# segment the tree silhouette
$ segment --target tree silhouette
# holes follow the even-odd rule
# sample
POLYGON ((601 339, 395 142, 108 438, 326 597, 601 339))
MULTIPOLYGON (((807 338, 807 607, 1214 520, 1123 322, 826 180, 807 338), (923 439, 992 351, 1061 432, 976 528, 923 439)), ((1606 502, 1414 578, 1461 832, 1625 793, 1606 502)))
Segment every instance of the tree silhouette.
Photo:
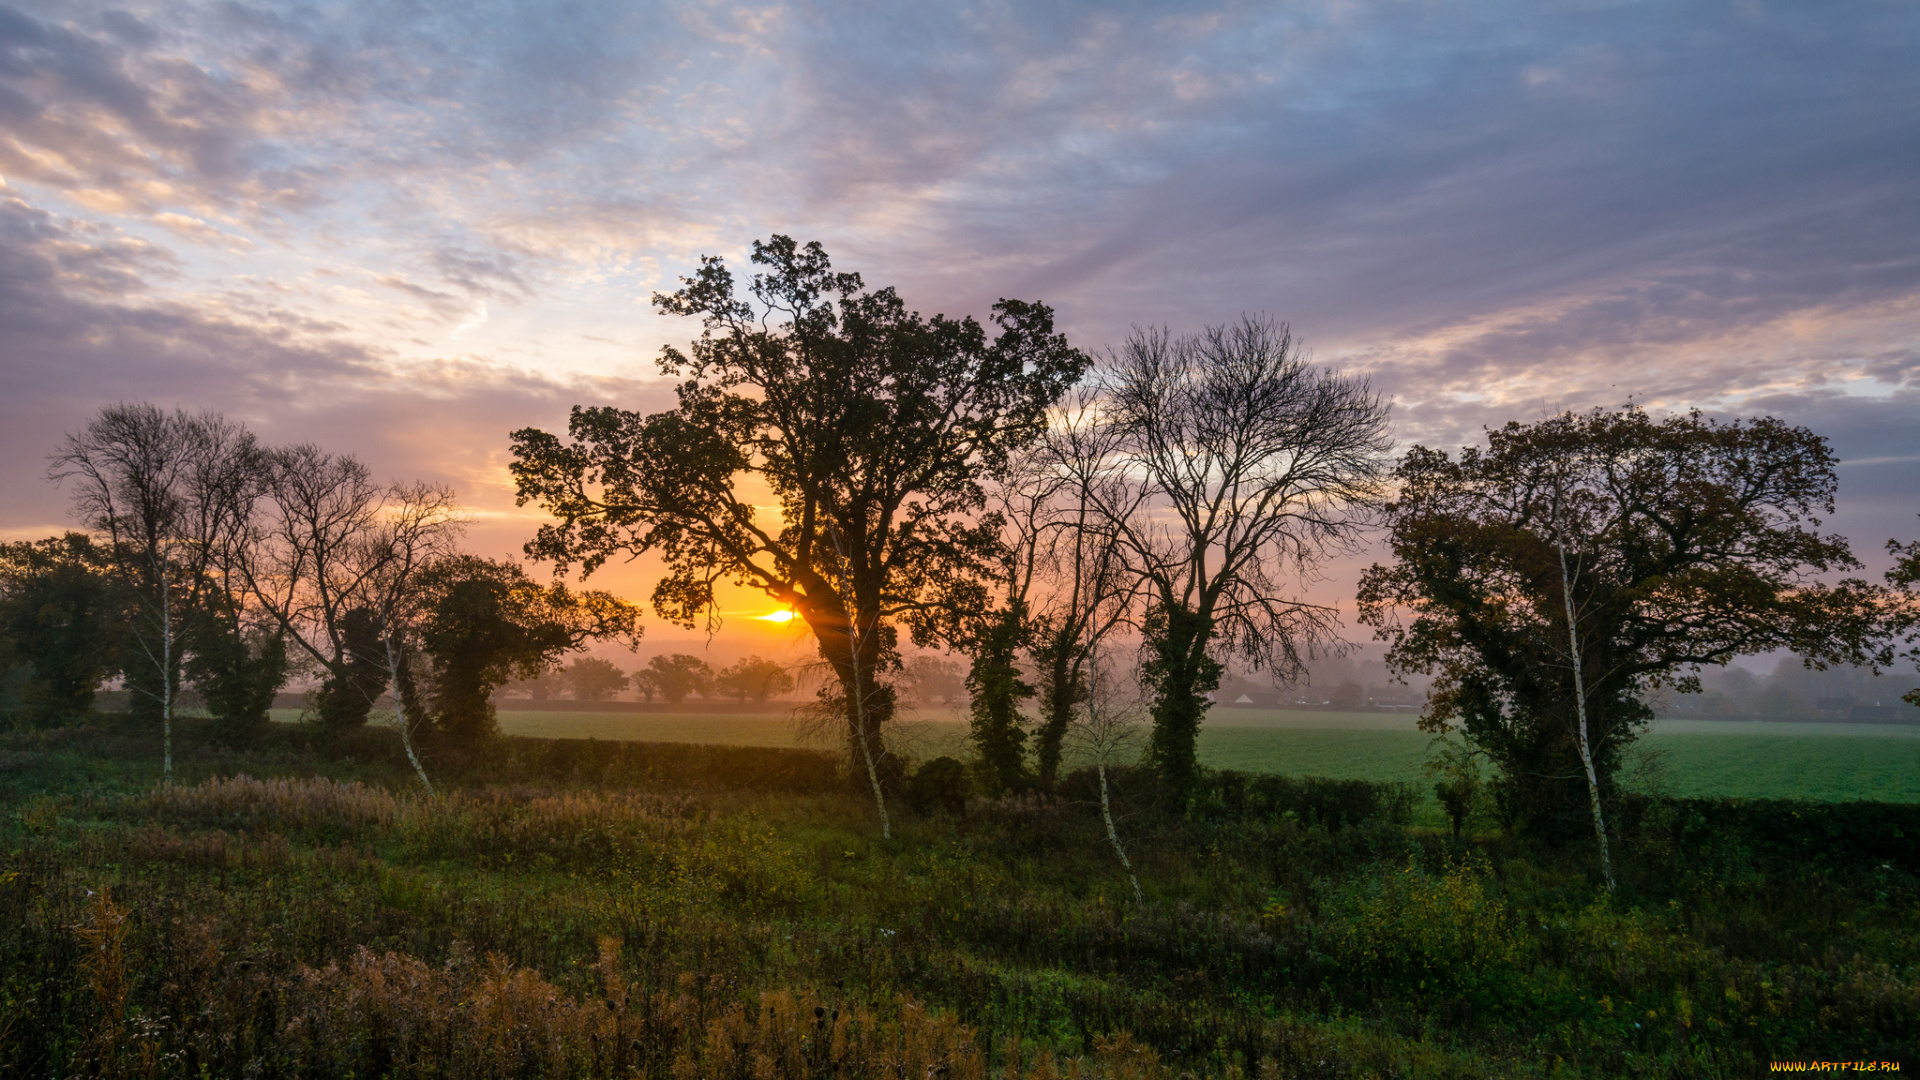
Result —
POLYGON ((1885 661, 1881 590, 1863 581, 1820 582, 1820 575, 1859 567, 1842 537, 1819 535, 1817 513, 1832 513, 1835 461, 1823 438, 1771 418, 1721 424, 1694 413, 1656 421, 1632 406, 1618 410, 1566 415, 1490 432, 1488 449, 1465 448, 1458 457, 1416 446, 1395 470, 1400 493, 1387 510, 1393 562, 1367 570, 1360 591, 1362 618, 1388 642, 1393 666, 1436 675, 1423 725, 1438 732, 1457 726, 1501 768, 1494 792, 1506 814, 1526 829, 1563 834, 1591 818, 1587 787, 1608 796, 1623 751, 1651 717, 1643 696, 1661 685, 1697 692, 1699 668, 1774 649, 1792 649, 1813 665, 1885 661))
POLYGON ((974 318, 920 317, 890 288, 868 291, 858 274, 834 272, 822 247, 779 236, 753 246, 759 268, 743 299, 722 260, 709 256, 677 292, 654 297, 661 311, 702 318, 702 333, 689 352, 663 350, 662 371, 684 377, 677 408, 647 416, 611 407, 573 410, 568 441, 532 428, 513 434, 514 471, 520 502, 536 502, 556 518, 527 547, 530 556, 590 572, 617 553, 657 552, 668 568, 652 594, 656 612, 684 625, 715 618, 714 585, 727 579, 760 589, 804 618, 840 686, 850 750, 857 759, 864 745, 886 763, 885 732, 895 705, 886 674, 897 666, 895 620, 939 604, 942 584, 970 579, 990 557, 995 538, 971 519, 984 505, 979 477, 1041 431, 1047 409, 1083 372, 1087 359, 1053 332, 1052 312, 1043 305, 1004 299, 993 306, 994 337, 974 318), (779 509, 771 521, 761 509, 769 489, 779 509))

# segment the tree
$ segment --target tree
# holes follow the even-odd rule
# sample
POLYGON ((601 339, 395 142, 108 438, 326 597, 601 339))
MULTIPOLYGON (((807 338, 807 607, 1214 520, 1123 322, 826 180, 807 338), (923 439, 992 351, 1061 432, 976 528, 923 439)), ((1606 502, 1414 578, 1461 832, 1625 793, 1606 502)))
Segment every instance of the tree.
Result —
POLYGON ((574 698, 581 701, 606 701, 630 686, 631 679, 615 665, 603 659, 592 657, 581 657, 559 672, 559 677, 570 690, 574 698))
POLYGON ((705 698, 714 686, 714 674, 707 662, 688 654, 658 655, 650 659, 645 670, 649 676, 649 682, 668 703, 680 704, 692 693, 705 698))
POLYGON ((965 676, 957 663, 934 655, 922 653, 909 656, 903 662, 902 673, 915 699, 923 705, 936 701, 952 702, 965 692, 965 676))
POLYGON ((748 699, 762 704, 776 695, 790 692, 795 686, 793 678, 781 665, 756 655, 747 657, 721 670, 714 681, 714 691, 744 703, 748 699))
POLYGON ((1079 752, 1094 762, 1098 784, 1101 812, 1109 842, 1128 879, 1137 902, 1144 903, 1142 890, 1117 828, 1109 782, 1109 769, 1131 751, 1145 710, 1137 694, 1138 683, 1120 677, 1119 662, 1111 647, 1096 639, 1088 640, 1083 666, 1085 690, 1068 733, 1079 752))
POLYGON ((637 695, 642 702, 651 704, 661 692, 659 680, 653 672, 645 669, 641 669, 632 673, 630 677, 632 685, 637 695))
POLYGON ((987 794, 997 795, 1019 785, 1026 773, 1024 756, 1027 733, 1021 726, 1020 703, 1035 694, 1024 678, 1017 659, 1031 637, 1024 603, 1014 599, 1005 606, 966 621, 974 624, 959 644, 973 656, 967 680, 970 702, 970 738, 979 756, 980 770, 987 794))
POLYGON ((1332 692, 1329 699, 1334 706, 1345 708, 1357 708, 1365 703, 1366 696, 1365 689, 1358 681, 1346 680, 1336 686, 1332 692))
MULTIPOLYGON (((1887 582, 1903 591, 1905 602, 1893 607, 1889 626, 1893 635, 1906 635, 1910 648, 1904 655, 1920 667, 1920 635, 1914 632, 1920 629, 1920 597, 1915 597, 1916 586, 1920 586, 1920 540, 1903 545, 1891 540, 1887 544, 1888 551, 1896 557, 1896 563, 1886 574, 1887 582)), ((1902 700, 1916 707, 1920 707, 1920 687, 1904 693, 1902 700)))
POLYGON ((390 629, 415 611, 414 592, 422 566, 446 549, 464 522, 447 489, 427 483, 381 485, 358 459, 304 444, 265 453, 268 466, 261 502, 265 505, 232 546, 232 561, 252 601, 294 650, 322 672, 322 683, 313 695, 313 717, 324 727, 336 730, 364 724, 397 667, 388 654, 390 629))
POLYGON ((1038 572, 1048 585, 1036 602, 1029 649, 1036 669, 1041 718, 1035 734, 1037 780, 1050 790, 1057 780, 1065 738, 1093 692, 1092 669, 1101 645, 1134 608, 1140 579, 1130 574, 1115 522, 1131 520, 1140 510, 1146 489, 1128 477, 1119 449, 1120 427, 1101 421, 1102 399, 1097 387, 1078 389, 1032 453, 1031 512, 1009 513, 1014 522, 1026 521, 1038 572))
POLYGON ((60 537, 0 544, 0 646, 5 655, 0 670, 25 666, 16 691, 19 701, 18 719, 32 726, 52 726, 82 719, 91 710, 97 686, 110 675, 124 640, 127 599, 113 578, 111 557, 85 533, 70 532, 60 537))
POLYGON ((145 403, 108 406, 80 432, 69 435, 51 459, 50 479, 73 483, 75 511, 105 537, 112 562, 130 597, 128 686, 134 695, 136 713, 152 710, 162 729, 164 781, 172 781, 172 723, 187 648, 184 633, 200 615, 217 578, 211 563, 250 511, 261 473, 259 452, 250 432, 216 414, 168 413, 145 403))
POLYGON ((1369 568, 1360 588, 1361 619, 1389 643, 1393 667, 1435 675, 1423 726, 1440 734, 1457 727, 1498 767, 1494 794, 1508 820, 1529 831, 1561 834, 1597 820, 1598 799, 1610 796, 1622 753, 1651 716, 1642 698, 1661 686, 1697 693, 1700 669, 1766 650, 1792 649, 1813 665, 1872 662, 1882 655, 1880 596, 1864 581, 1820 582, 1819 576, 1858 567, 1843 537, 1818 535, 1816 512, 1831 513, 1835 461, 1822 438, 1769 417, 1722 424, 1692 413, 1658 421, 1630 406, 1507 426, 1458 456, 1415 446, 1394 471, 1400 493, 1385 511, 1393 563, 1369 568))
POLYGON ((382 664, 385 684, 392 686, 396 726, 407 758, 429 796, 435 791, 415 746, 414 731, 427 721, 414 660, 424 618, 434 598, 428 574, 435 565, 454 557, 454 542, 469 520, 456 506, 451 489, 425 483, 392 488, 391 507, 361 539, 358 561, 368 566, 355 588, 361 608, 377 615, 381 632, 376 657, 382 664))
POLYGON ((560 659, 596 640, 620 640, 632 648, 640 637, 637 608, 602 591, 569 591, 563 584, 539 585, 516 563, 490 560, 470 555, 457 555, 434 562, 420 575, 420 610, 418 634, 430 676, 433 724, 443 738, 462 746, 479 743, 497 731, 491 692, 511 678, 531 678, 554 667, 560 659))
POLYGON ((189 631, 194 648, 184 663, 184 675, 199 693, 217 722, 218 738, 231 745, 244 745, 257 737, 269 720, 269 711, 290 670, 286 638, 278 627, 247 612, 244 599, 216 591, 189 631))
POLYGON ((974 318, 920 317, 890 288, 867 292, 858 274, 834 272, 823 248, 779 236, 754 245, 751 301, 737 296, 733 277, 719 258, 706 258, 680 291, 654 297, 660 311, 702 318, 702 333, 689 352, 663 350, 662 371, 685 376, 676 409, 646 416, 614 408, 574 409, 567 442, 534 428, 514 433, 514 473, 521 502, 537 502, 556 518, 528 546, 528 555, 589 573, 616 553, 658 552, 669 571, 652 594, 656 612, 685 626, 714 615, 714 584, 729 579, 761 590, 803 617, 837 678, 851 756, 874 778, 877 804, 885 812, 878 778, 895 697, 884 676, 897 665, 895 619, 937 605, 940 582, 965 579, 991 552, 993 537, 969 520, 984 506, 979 477, 1043 430, 1047 408, 1083 373, 1087 359, 1053 332, 1052 312, 1043 305, 1004 299, 993 306, 994 338, 974 318), (779 521, 767 522, 755 506, 769 489, 779 505, 779 521))
POLYGON ((1247 318, 1177 339, 1162 331, 1136 331, 1102 372, 1117 456, 1133 483, 1110 482, 1093 488, 1145 594, 1143 678, 1152 695, 1149 757, 1168 786, 1184 796, 1196 777, 1195 749, 1209 693, 1217 687, 1228 653, 1284 679, 1299 674, 1314 651, 1337 643, 1335 610, 1301 601, 1289 590, 1328 555, 1352 545, 1381 489, 1389 444, 1386 407, 1365 381, 1310 366, 1283 323, 1247 318))

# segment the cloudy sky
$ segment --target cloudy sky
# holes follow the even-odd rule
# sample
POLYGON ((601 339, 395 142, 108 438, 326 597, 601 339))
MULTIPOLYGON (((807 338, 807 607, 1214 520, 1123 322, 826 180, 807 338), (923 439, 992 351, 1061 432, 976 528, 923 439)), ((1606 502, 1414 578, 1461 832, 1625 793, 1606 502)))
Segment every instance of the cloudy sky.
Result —
MULTIPOLYGON (((1369 374, 1391 397, 1401 440, 1455 446, 1506 420, 1621 403, 1783 417, 1827 435, 1844 461, 1839 528, 1877 570, 1886 538, 1920 535, 1920 6, 1910 0, 1512 3, 1028 4, 262 4, 238 0, 112 6, 69 0, 0 9, 0 536, 41 537, 69 525, 64 494, 44 482, 45 454, 103 404, 132 399, 225 411, 275 441, 313 440, 360 455, 387 476, 450 480, 481 515, 474 546, 504 555, 533 530, 504 478, 508 431, 531 423, 558 429, 574 402, 652 408, 668 398, 652 359, 691 326, 653 314, 646 300, 709 252, 738 259, 753 239, 777 232, 823 241, 839 266, 894 285, 920 310, 981 314, 1001 295, 1048 302, 1075 343, 1099 349, 1144 323, 1183 329, 1257 310, 1289 320, 1319 360, 1369 374)), ((1350 607, 1350 567, 1319 589, 1350 607)))

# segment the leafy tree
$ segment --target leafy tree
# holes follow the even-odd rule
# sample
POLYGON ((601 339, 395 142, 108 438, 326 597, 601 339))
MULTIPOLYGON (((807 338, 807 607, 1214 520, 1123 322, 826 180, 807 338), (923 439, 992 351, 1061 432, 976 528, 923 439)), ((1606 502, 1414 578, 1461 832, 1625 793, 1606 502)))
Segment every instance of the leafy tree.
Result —
MULTIPOLYGON (((1920 540, 1904 545, 1889 540, 1887 548, 1896 558, 1896 562, 1886 575, 1889 583, 1907 592, 1907 601, 1893 611, 1892 628, 1895 634, 1906 633, 1911 647, 1905 655, 1920 667, 1920 635, 1913 632, 1920 627, 1920 597, 1913 596, 1916 586, 1920 586, 1920 540)), ((1920 687, 1904 693, 1902 700, 1920 708, 1920 687)))
POLYGON ((583 657, 574 661, 558 673, 560 679, 570 690, 574 698, 581 701, 606 701, 630 686, 631 678, 610 662, 596 657, 583 657))
POLYGON ((1023 679, 1018 660, 1021 650, 1028 644, 1029 632, 1024 605, 1016 601, 1001 609, 984 613, 971 621, 977 625, 960 643, 974 658, 967 679, 970 701, 970 737, 979 756, 980 772, 988 793, 996 795, 1019 785, 1026 775, 1024 755, 1027 732, 1021 727, 1020 702, 1035 695, 1032 687, 1023 679))
POLYGON ((777 695, 791 691, 795 684, 791 675, 779 664, 756 655, 744 658, 721 670, 716 677, 714 685, 716 692, 742 702, 749 700, 762 703, 777 695))
POLYGON ((1494 793, 1507 819, 1528 830, 1561 834, 1597 812, 1627 747, 1651 717, 1643 696, 1662 685, 1697 693, 1700 668, 1755 653, 1791 648, 1813 665, 1870 662, 1881 655, 1879 594, 1865 582, 1821 583, 1818 576, 1859 566, 1842 537, 1819 535, 1816 514, 1832 512, 1835 461, 1823 438, 1768 417, 1722 424, 1693 413, 1658 421, 1631 407, 1558 417, 1490 432, 1487 449, 1464 448, 1458 457, 1415 446, 1395 471, 1400 493, 1386 511, 1393 562, 1368 569, 1360 587, 1361 618, 1390 643, 1390 664, 1436 676, 1422 726, 1439 733, 1458 727, 1500 769, 1494 793))
POLYGON ((18 719, 32 726, 50 726, 81 719, 91 710, 97 686, 111 674, 125 636, 127 599, 113 577, 111 557, 85 533, 70 532, 58 538, 0 544, 0 640, 7 654, 1 668, 26 667, 16 691, 19 701, 18 719))
POLYGON ((714 686, 714 674, 707 662, 688 654, 658 655, 650 659, 645 670, 650 677, 649 682, 668 703, 679 704, 693 693, 705 698, 714 686))
POLYGON ((638 609, 604 592, 574 592, 559 584, 544 586, 532 580, 518 564, 462 555, 436 561, 421 576, 421 612, 417 631, 431 678, 430 704, 436 729, 450 741, 464 746, 479 742, 497 731, 491 693, 511 678, 532 678, 593 640, 620 640, 631 646, 639 639, 638 609))
POLYGON ((1160 331, 1136 331, 1103 374, 1114 435, 1107 481, 1090 487, 1145 596, 1143 678, 1152 695, 1149 759, 1174 792, 1187 793, 1196 777, 1196 742, 1210 692, 1217 688, 1227 653, 1284 678, 1299 674, 1314 650, 1337 642, 1335 611, 1296 599, 1295 576, 1357 540, 1366 509, 1381 492, 1388 440, 1386 407, 1365 382, 1311 366, 1282 323, 1246 318, 1178 339, 1160 331))
POLYGON ((213 562, 248 517, 262 474, 261 456, 251 433, 214 413, 169 413, 145 403, 111 405, 66 440, 51 459, 50 478, 72 484, 76 512, 105 537, 112 563, 130 598, 128 663, 124 667, 136 714, 153 713, 162 730, 163 778, 172 781, 172 720, 188 646, 184 633, 199 619, 220 579, 213 562))
POLYGON ((904 660, 902 672, 914 695, 923 704, 938 699, 951 702, 965 692, 965 676, 957 663, 937 656, 922 653, 909 656, 904 660))
POLYGON ((937 605, 940 584, 967 579, 991 554, 995 537, 971 519, 984 506, 979 477, 1043 430, 1047 408, 1080 376, 1088 361, 1053 331, 1052 311, 1042 305, 1004 299, 993 306, 994 338, 973 318, 921 317, 890 288, 868 291, 858 274, 834 272, 823 248, 778 236, 754 246, 751 300, 737 296, 733 276, 718 258, 706 258, 682 289, 654 300, 663 312, 702 318, 703 331, 688 354, 668 347, 660 360, 664 373, 685 376, 676 409, 648 416, 613 408, 574 409, 567 442, 534 428, 515 432, 513 469, 521 502, 536 501, 556 518, 527 547, 530 556, 590 572, 619 552, 657 552, 668 568, 652 597, 659 614, 686 625, 714 616, 714 584, 729 579, 762 590, 803 617, 837 678, 851 756, 866 769, 886 831, 882 772, 891 770, 884 740, 895 698, 884 676, 898 664, 893 620, 937 605), (756 507, 772 491, 780 519, 769 523, 756 507))
POLYGON ((184 674, 200 694, 218 723, 219 737, 231 745, 243 745, 257 737, 267 723, 277 693, 287 680, 290 665, 285 635, 276 627, 229 612, 238 602, 222 592, 189 633, 194 649, 185 662, 184 674))
POLYGON ((364 725, 375 703, 391 682, 385 656, 385 626, 379 612, 370 605, 359 604, 347 608, 336 617, 331 641, 338 653, 328 666, 322 684, 312 693, 312 718, 323 728, 336 731, 364 725))
POLYGON ((630 677, 632 685, 637 695, 642 702, 650 704, 661 694, 660 682, 654 672, 644 669, 632 673, 630 677))

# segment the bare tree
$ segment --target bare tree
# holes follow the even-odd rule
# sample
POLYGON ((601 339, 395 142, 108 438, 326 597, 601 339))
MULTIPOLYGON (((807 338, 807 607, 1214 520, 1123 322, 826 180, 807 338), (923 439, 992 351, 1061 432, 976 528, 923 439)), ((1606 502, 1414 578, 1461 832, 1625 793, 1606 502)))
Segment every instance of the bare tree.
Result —
POLYGON ((168 413, 149 403, 108 406, 80 432, 68 436, 51 460, 50 477, 57 482, 73 481, 76 512, 109 538, 113 563, 137 600, 132 626, 137 671, 129 671, 129 689, 148 698, 159 711, 163 737, 163 779, 172 781, 172 724, 184 655, 183 632, 190 618, 204 606, 209 590, 218 586, 216 555, 249 514, 258 486, 260 458, 252 434, 215 413, 168 413))
MULTIPOLYGON (((414 612, 411 592, 415 576, 434 557, 443 554, 465 521, 446 489, 426 484, 380 486, 360 461, 306 444, 273 452, 266 512, 247 534, 240 562, 250 590, 295 648, 325 673, 315 704, 323 722, 339 726, 363 722, 381 693, 402 669, 406 637, 414 612)), ((403 735, 413 722, 402 718, 403 735)))
POLYGON ((1100 396, 1096 388, 1081 387, 1070 396, 1031 457, 1040 465, 1032 485, 1034 504, 1023 530, 1035 564, 1032 574, 1046 585, 1033 602, 1033 657, 1038 675, 1041 721, 1036 737, 1037 772, 1043 786, 1051 787, 1058 777, 1064 738, 1090 691, 1089 667, 1095 650, 1133 609, 1138 579, 1129 573, 1113 522, 1136 515, 1144 488, 1123 481, 1117 426, 1100 422, 1100 396))
POLYGON ((1356 542, 1368 508, 1382 492, 1389 441, 1386 406, 1365 381, 1311 366, 1283 323, 1250 317, 1180 338, 1161 330, 1136 331, 1104 370, 1107 415, 1122 468, 1097 494, 1115 503, 1102 509, 1149 601, 1141 619, 1147 650, 1141 673, 1153 697, 1150 757, 1166 781, 1183 792, 1194 780, 1196 740, 1208 699, 1223 670, 1221 654, 1234 654, 1280 678, 1297 676, 1317 649, 1337 646, 1337 611, 1301 600, 1298 590, 1326 557, 1356 542))
POLYGON ((406 754, 424 788, 432 795, 434 789, 413 744, 414 726, 424 721, 408 662, 412 653, 414 628, 425 598, 418 586, 421 572, 434 560, 454 554, 454 541, 469 519, 457 508, 451 489, 422 482, 389 488, 386 513, 358 540, 350 561, 368 570, 360 579, 357 599, 378 615, 381 628, 379 660, 383 662, 394 700, 395 719, 406 754))

